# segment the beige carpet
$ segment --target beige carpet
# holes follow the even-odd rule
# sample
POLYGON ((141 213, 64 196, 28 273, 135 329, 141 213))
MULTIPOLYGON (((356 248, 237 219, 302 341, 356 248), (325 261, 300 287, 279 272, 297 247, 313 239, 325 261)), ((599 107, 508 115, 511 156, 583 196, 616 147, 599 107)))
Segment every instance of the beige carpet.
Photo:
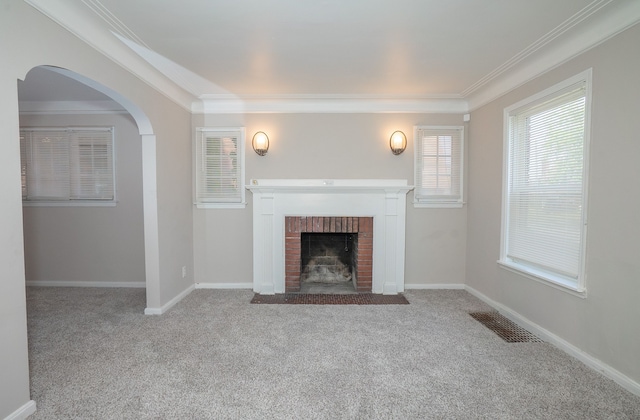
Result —
POLYGON ((145 290, 123 289, 28 288, 28 319, 32 396, 39 408, 33 419, 478 419, 640 419, 640 399, 547 343, 507 343, 468 314, 490 308, 464 291, 409 291, 406 295, 410 305, 251 305, 252 291, 196 290, 163 316, 144 316, 145 290))

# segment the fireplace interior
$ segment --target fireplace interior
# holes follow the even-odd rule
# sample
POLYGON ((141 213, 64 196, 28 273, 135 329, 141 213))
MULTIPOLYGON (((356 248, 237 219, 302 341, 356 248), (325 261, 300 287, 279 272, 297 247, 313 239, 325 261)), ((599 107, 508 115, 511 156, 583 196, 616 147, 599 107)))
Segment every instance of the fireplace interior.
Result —
POLYGON ((355 292, 354 249, 357 245, 357 233, 301 233, 301 290, 313 288, 312 282, 327 289, 332 285, 338 290, 355 292))

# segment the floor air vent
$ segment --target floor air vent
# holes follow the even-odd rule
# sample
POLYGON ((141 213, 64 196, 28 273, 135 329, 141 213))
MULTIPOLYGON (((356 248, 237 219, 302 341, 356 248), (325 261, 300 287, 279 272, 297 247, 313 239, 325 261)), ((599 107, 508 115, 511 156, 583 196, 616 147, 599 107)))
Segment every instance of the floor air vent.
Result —
POLYGON ((536 342, 543 342, 538 337, 496 312, 475 312, 469 314, 475 319, 494 332, 505 341, 511 343, 536 342))

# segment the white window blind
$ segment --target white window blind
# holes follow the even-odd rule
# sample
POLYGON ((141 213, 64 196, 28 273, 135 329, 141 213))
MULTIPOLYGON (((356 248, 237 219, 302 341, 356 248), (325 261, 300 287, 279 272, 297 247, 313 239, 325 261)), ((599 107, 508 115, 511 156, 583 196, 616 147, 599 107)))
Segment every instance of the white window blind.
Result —
POLYGON ((23 201, 30 201, 115 200, 115 192, 113 152, 113 128, 21 128, 21 160, 23 201))
POLYGON ((463 161, 464 129, 460 126, 450 127, 414 126, 415 164, 415 181, 414 200, 416 205, 439 207, 460 207, 463 202, 463 161))
POLYGON ((71 169, 71 175, 70 194, 72 199, 99 199, 112 200, 114 196, 112 142, 110 133, 103 131, 70 131, 70 148, 71 162, 75 162, 71 169))
POLYGON ((508 165, 506 197, 506 234, 503 240, 503 260, 520 266, 533 273, 541 274, 544 278, 576 290, 582 290, 583 283, 580 278, 582 269, 585 209, 586 103, 587 98, 586 81, 570 85, 513 110, 508 113, 508 165))
POLYGON ((26 145, 26 133, 22 131, 20 133, 20 148, 21 170, 21 179, 22 195, 22 199, 25 200, 27 196, 27 166, 26 162, 27 158, 26 145))
POLYGON ((244 204, 244 128, 227 129, 209 128, 198 128, 197 132, 196 145, 196 204, 225 207, 244 204))

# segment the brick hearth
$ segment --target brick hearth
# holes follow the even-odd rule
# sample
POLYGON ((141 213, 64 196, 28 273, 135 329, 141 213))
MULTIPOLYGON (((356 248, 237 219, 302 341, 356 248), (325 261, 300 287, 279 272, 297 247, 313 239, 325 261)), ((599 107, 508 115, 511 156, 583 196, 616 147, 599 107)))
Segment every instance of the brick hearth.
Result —
POLYGON ((373 238, 373 217, 333 217, 311 216, 286 216, 285 221, 285 289, 287 293, 300 291, 301 259, 301 233, 357 233, 357 241, 354 245, 354 262, 355 287, 358 292, 372 292, 373 238))

